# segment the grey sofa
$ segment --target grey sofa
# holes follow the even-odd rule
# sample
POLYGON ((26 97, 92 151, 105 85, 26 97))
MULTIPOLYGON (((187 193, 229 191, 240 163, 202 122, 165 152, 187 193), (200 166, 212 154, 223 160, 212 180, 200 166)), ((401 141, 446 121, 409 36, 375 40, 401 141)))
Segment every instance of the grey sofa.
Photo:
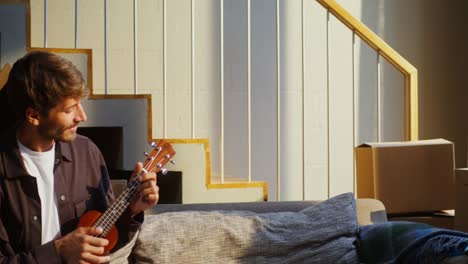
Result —
POLYGON ((146 211, 144 224, 137 237, 124 248, 113 254, 111 263, 134 263, 333 263, 358 263, 356 249, 358 226, 386 222, 385 208, 381 202, 371 199, 355 199, 351 193, 321 202, 317 201, 218 203, 196 204, 160 204, 146 211))
POLYGON ((421 263, 468 264, 468 234, 435 228, 422 224, 407 222, 388 222, 384 205, 379 201, 372 199, 354 199, 354 194, 349 193, 321 201, 270 202, 192 204, 160 204, 146 211, 144 224, 138 234, 123 248, 111 254, 111 263, 117 264, 130 263, 421 263))

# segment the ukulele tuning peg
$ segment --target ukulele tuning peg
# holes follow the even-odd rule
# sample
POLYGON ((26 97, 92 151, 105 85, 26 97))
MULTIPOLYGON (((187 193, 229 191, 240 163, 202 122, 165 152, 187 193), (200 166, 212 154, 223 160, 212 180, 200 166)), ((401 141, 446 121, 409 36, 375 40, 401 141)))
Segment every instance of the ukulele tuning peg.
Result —
POLYGON ((161 173, 164 175, 166 175, 168 171, 167 170, 166 168, 162 168, 161 173))
POLYGON ((174 165, 175 165, 175 162, 172 160, 170 160, 170 163, 174 165))
POLYGON ((144 152, 144 154, 147 158, 149 155, 149 153, 148 152, 144 152))
POLYGON ((150 144, 152 148, 153 146, 153 148, 157 146, 158 145, 154 142, 151 142, 150 144))

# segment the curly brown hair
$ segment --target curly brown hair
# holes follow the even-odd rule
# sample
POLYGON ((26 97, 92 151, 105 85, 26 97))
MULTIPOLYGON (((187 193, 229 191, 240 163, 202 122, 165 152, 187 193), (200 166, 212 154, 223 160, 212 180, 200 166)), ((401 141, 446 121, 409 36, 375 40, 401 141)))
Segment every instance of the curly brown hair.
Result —
POLYGON ((11 108, 15 113, 17 119, 21 121, 25 119, 25 112, 28 107, 35 109, 42 115, 47 116, 50 110, 58 104, 65 98, 70 97, 84 97, 88 93, 82 73, 68 60, 58 55, 43 51, 35 51, 29 53, 17 61, 13 66, 7 82, 5 86, 9 104, 11 108))

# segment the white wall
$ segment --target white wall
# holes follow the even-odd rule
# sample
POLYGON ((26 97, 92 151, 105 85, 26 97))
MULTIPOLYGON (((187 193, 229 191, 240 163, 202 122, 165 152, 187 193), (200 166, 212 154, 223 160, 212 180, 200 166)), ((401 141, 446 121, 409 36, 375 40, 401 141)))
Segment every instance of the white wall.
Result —
MULTIPOLYGON (((381 76, 377 77, 377 54, 356 38, 333 17, 328 20, 325 10, 313 0, 250 0, 250 65, 248 54, 247 1, 209 0, 204 1, 176 0, 135 1, 125 0, 80 0, 75 11, 74 1, 48 1, 48 18, 44 21, 44 0, 31 0, 31 42, 33 46, 93 48, 94 91, 101 94, 153 94, 153 138, 210 138, 212 175, 221 174, 221 145, 223 141, 224 175, 246 177, 248 173, 248 86, 251 94, 251 161, 252 179, 268 181, 270 200, 322 199, 341 192, 353 191, 354 185, 352 147, 364 141, 402 140, 402 77, 385 62, 381 62, 381 76), (377 107, 377 86, 380 82, 381 106, 377 107), (60 12, 65 4, 67 12, 60 12)), ((419 92, 420 138, 443 137, 456 142, 457 167, 465 166, 467 131, 464 121, 466 90, 466 18, 467 4, 462 0, 452 1, 450 6, 436 1, 388 1, 340 0, 341 4, 373 30, 419 69, 419 92)), ((98 113, 90 112, 91 118, 98 117, 98 113)))

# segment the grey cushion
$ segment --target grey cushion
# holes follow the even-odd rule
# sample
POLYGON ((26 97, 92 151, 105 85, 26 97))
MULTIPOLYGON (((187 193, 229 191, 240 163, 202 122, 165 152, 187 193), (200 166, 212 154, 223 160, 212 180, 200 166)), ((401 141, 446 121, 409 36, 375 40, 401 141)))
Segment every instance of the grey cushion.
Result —
POLYGON ((174 212, 155 215, 147 215, 134 248, 133 255, 137 263, 358 263, 357 251, 355 245, 358 228, 356 217, 354 194, 348 193, 330 199, 297 212, 282 212, 258 214, 246 211, 196 211, 174 212))

